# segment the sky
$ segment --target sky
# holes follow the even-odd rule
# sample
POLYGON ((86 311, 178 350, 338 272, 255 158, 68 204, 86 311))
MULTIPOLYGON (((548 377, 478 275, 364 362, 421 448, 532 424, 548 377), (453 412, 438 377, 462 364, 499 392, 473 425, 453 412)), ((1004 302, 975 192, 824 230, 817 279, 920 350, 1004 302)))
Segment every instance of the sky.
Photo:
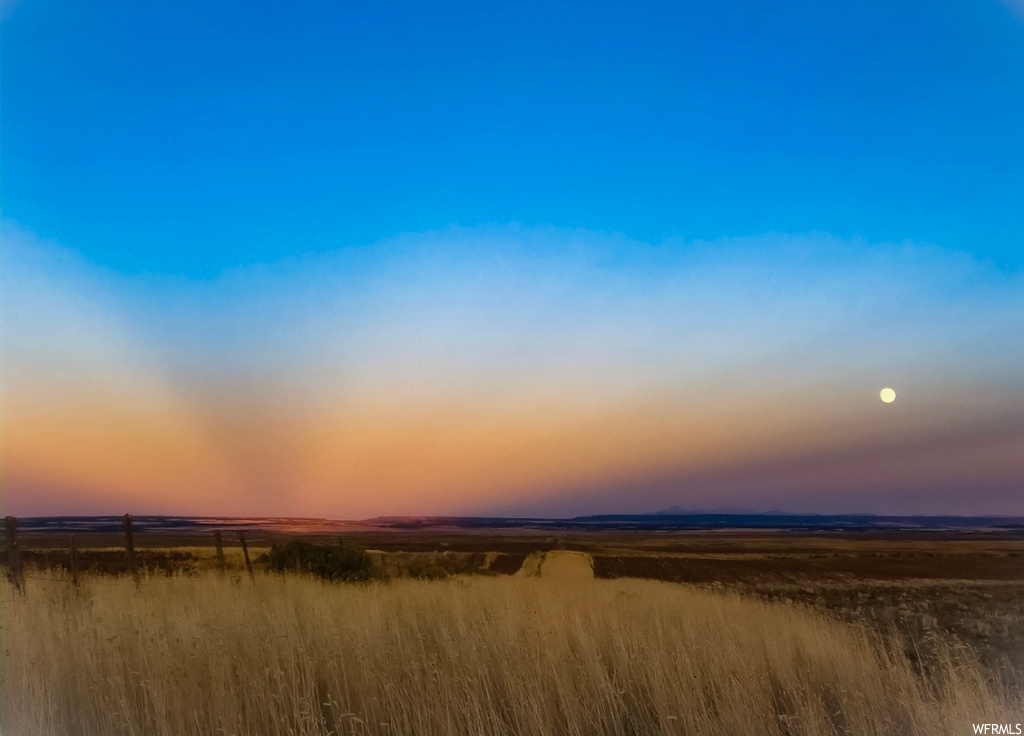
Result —
POLYGON ((615 3, 89 3, 77 0, 5 0, 0 11, 0 161, 3 213, 0 255, 0 456, 5 514, 146 513, 364 518, 380 515, 564 515, 730 507, 815 513, 1024 514, 1024 4, 1013 1, 615 3), (895 403, 879 401, 883 386, 897 390, 895 403))

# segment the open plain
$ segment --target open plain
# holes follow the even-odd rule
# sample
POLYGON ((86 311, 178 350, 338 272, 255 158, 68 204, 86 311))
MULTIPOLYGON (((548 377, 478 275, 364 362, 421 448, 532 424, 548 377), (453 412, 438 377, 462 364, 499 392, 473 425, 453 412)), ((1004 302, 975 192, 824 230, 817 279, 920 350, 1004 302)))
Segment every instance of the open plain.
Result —
POLYGON ((967 733, 971 722, 1020 721, 1024 665, 1024 540, 1016 530, 779 531, 473 530, 424 525, 416 528, 355 528, 329 533, 248 528, 245 533, 254 573, 248 574, 236 532, 223 530, 223 563, 218 560, 212 532, 151 531, 134 535, 138 585, 130 577, 123 536, 112 532, 75 533, 77 587, 71 584, 70 538, 62 534, 26 532, 20 539, 26 595, 4 588, 4 734, 131 734, 554 733, 579 734, 674 733, 967 733), (299 571, 271 572, 270 549, 295 541, 365 551, 372 573, 364 583, 323 582, 299 571))

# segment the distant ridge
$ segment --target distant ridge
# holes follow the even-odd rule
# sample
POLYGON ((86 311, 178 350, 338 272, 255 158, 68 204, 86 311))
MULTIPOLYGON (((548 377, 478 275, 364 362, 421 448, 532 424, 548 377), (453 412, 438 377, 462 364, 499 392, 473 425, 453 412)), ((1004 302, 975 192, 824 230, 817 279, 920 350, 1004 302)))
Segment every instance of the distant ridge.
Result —
POLYGON ((998 516, 911 515, 843 514, 803 514, 788 512, 760 512, 724 513, 720 510, 687 512, 672 509, 650 514, 609 514, 580 517, 566 521, 583 527, 596 528, 647 530, 652 531, 733 529, 798 531, 936 530, 1002 530, 1017 534, 1024 532, 1024 517, 998 516))
MULTIPOLYGON (((716 507, 708 509, 694 508, 685 508, 675 505, 670 508, 650 513, 654 516, 675 516, 708 515, 755 516, 765 515, 770 516, 818 516, 818 514, 804 514, 778 509, 763 511, 756 511, 741 507, 716 507)), ((858 516, 873 516, 873 514, 854 514, 858 516)))
MULTIPOLYGON (((1024 536, 1024 517, 928 515, 898 516, 867 514, 804 514, 782 511, 753 512, 744 509, 722 508, 703 510, 686 510, 675 506, 659 512, 644 514, 611 514, 580 516, 572 518, 390 516, 364 520, 341 520, 277 517, 197 517, 138 515, 133 518, 136 531, 142 533, 207 533, 213 530, 259 530, 271 533, 294 534, 333 534, 371 530, 405 532, 451 529, 529 529, 551 531, 681 531, 726 530, 831 531, 837 532, 918 530, 955 531, 986 530, 1024 536)), ((121 532, 121 516, 62 516, 58 517, 19 517, 19 530, 38 533, 121 532)))

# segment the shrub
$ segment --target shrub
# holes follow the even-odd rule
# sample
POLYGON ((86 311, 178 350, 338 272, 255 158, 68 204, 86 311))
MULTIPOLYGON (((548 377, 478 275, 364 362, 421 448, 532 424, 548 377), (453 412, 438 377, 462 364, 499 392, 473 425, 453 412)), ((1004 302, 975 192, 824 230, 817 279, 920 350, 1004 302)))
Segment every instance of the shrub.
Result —
POLYGON ((268 557, 268 562, 271 569, 278 572, 291 571, 306 572, 321 578, 333 581, 364 581, 371 578, 373 570, 370 558, 363 550, 343 545, 320 545, 294 539, 282 545, 275 544, 271 547, 268 557))
POLYGON ((434 560, 429 557, 418 556, 414 556, 407 562, 407 572, 409 576, 416 579, 433 580, 441 580, 449 577, 450 572, 440 565, 434 560))

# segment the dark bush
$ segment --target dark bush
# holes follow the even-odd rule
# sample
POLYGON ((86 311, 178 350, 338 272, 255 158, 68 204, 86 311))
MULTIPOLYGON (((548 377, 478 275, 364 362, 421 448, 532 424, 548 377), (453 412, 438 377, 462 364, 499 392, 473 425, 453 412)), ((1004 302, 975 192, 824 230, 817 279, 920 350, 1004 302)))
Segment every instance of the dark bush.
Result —
POLYGON ((289 571, 306 572, 331 581, 364 581, 371 578, 373 570, 370 558, 363 550, 343 545, 320 545, 294 539, 282 545, 274 544, 271 548, 267 560, 271 569, 280 572, 289 571))
POLYGON ((450 572, 431 559, 418 556, 414 556, 407 562, 407 572, 410 577, 418 579, 433 580, 439 580, 449 578, 450 572))

